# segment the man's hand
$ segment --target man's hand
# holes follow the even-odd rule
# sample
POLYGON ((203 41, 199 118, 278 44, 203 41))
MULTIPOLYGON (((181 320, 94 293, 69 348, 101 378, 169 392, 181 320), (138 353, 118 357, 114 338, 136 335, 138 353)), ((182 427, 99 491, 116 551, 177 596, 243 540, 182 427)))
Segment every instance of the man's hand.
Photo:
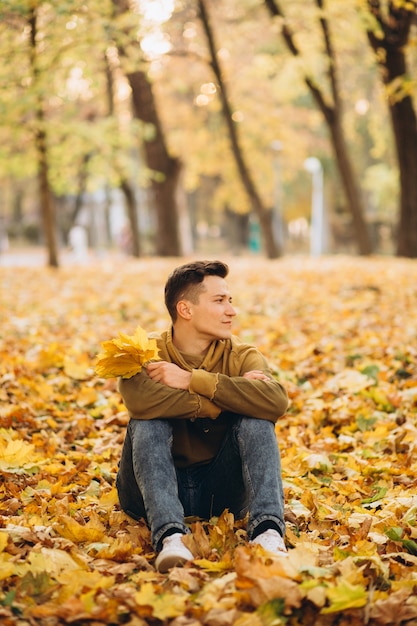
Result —
POLYGON ((252 371, 245 372, 243 375, 244 378, 255 380, 262 380, 266 382, 271 382, 271 378, 267 376, 260 370, 250 370, 252 371))
POLYGON ((164 361, 150 362, 146 368, 148 376, 155 381, 173 388, 188 390, 191 380, 191 372, 189 372, 172 363, 164 361))

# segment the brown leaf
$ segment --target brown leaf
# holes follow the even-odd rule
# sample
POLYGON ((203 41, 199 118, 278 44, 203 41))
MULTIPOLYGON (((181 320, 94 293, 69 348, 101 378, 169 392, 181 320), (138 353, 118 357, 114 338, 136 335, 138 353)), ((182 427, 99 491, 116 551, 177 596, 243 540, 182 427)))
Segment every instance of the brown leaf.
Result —
POLYGON ((417 604, 413 600, 411 596, 411 590, 402 589, 392 593, 386 600, 376 600, 370 611, 370 618, 375 619, 378 624, 386 625, 390 624, 399 625, 413 619, 417 619, 417 604))
POLYGON ((286 568, 286 557, 280 557, 266 559, 258 556, 246 548, 237 548, 235 555, 235 567, 237 575, 236 585, 238 589, 242 589, 249 598, 253 606, 257 607, 266 602, 275 598, 284 598, 286 607, 299 607, 301 603, 302 595, 298 587, 297 583, 290 579, 288 575, 288 571, 291 567, 286 568))

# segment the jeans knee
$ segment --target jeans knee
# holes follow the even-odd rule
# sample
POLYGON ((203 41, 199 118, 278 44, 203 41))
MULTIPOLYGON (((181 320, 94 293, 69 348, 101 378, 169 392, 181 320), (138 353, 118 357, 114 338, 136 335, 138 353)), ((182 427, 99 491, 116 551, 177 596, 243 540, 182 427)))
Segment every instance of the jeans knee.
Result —
POLYGON ((244 434, 245 437, 250 436, 257 436, 255 437, 275 435, 275 425, 271 421, 243 416, 238 424, 238 429, 240 433, 244 434))
POLYGON ((154 446, 156 441, 162 441, 165 439, 168 443, 172 437, 172 428, 170 424, 167 420, 159 419, 154 419, 150 420, 130 420, 128 427, 129 429, 132 440, 136 444, 140 443, 141 446, 154 446))

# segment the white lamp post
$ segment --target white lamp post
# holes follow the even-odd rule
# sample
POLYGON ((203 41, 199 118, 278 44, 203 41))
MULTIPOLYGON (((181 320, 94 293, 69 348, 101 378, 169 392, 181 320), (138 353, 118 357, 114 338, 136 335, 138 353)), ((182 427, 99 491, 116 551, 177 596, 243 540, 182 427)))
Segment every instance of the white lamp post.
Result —
POLYGON ((324 247, 324 213, 323 190, 323 171, 321 163, 319 159, 315 157, 310 157, 305 160, 304 165, 305 170, 309 172, 312 176, 312 196, 311 219, 310 248, 310 252, 312 256, 319 256, 323 253, 324 247))

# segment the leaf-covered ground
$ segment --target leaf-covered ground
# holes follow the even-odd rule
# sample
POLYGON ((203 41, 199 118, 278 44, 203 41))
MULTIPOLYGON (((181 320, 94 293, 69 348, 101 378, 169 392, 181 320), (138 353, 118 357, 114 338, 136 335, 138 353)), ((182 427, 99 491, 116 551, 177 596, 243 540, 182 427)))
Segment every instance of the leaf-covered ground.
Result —
POLYGON ((163 328, 169 323, 161 298, 165 276, 179 261, 154 259, 52 269, 0 267, 1 286, 0 307, 0 623, 4 626, 108 625, 112 624, 190 626, 360 625, 417 624, 417 262, 387 258, 365 259, 337 257, 320 259, 288 258, 281 260, 231 259, 230 283, 239 312, 235 332, 261 348, 287 386, 291 401, 288 413, 276 426, 282 457, 286 502, 288 559, 274 559, 246 543, 244 523, 235 521, 228 513, 208 523, 190 519, 195 562, 164 575, 156 573, 148 528, 131 520, 118 509, 115 478, 127 417, 113 380, 97 379, 92 368, 101 343, 121 331, 131 334, 138 324, 149 330, 163 328))

